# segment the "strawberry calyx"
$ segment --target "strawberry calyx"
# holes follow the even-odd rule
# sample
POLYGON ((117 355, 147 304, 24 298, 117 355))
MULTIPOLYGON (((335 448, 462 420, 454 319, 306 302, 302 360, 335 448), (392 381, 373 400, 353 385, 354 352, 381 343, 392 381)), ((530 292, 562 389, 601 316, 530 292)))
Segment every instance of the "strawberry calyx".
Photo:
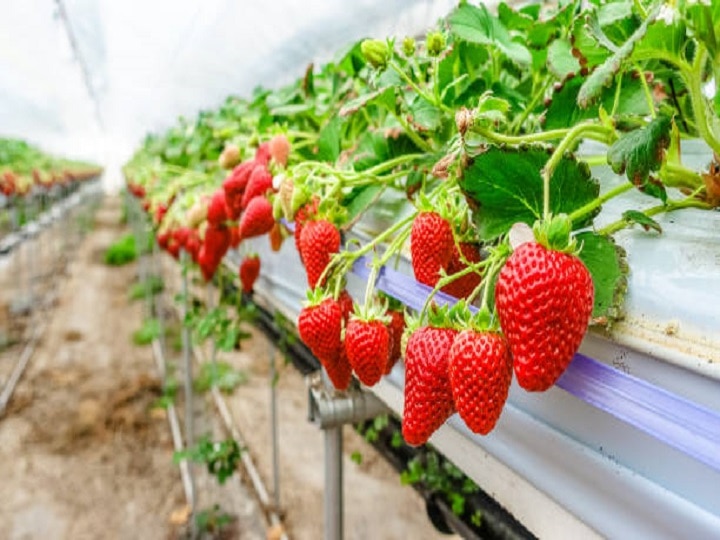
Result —
POLYGON ((364 322, 369 322, 378 321, 384 324, 388 324, 391 322, 391 318, 387 313, 387 304, 376 299, 364 305, 356 304, 350 318, 352 320, 356 320, 364 322))
POLYGON ((533 229, 534 236, 538 243, 551 250, 565 253, 575 255, 579 252, 577 241, 571 237, 572 227, 572 222, 567 214, 560 214, 556 215, 550 215, 547 219, 535 222, 533 229))
POLYGON ((316 287, 313 289, 308 289, 306 294, 307 300, 303 303, 303 307, 314 307, 320 305, 324 301, 329 298, 334 298, 327 290, 322 287, 316 287))

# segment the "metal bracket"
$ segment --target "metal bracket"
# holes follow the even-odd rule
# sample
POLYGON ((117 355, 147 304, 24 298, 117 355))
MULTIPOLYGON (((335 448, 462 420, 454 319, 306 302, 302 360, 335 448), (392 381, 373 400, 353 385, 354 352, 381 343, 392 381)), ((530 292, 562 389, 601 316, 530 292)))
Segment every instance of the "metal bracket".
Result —
POLYGON ((373 394, 358 388, 351 387, 347 392, 338 392, 330 389, 319 372, 306 376, 306 382, 308 386, 309 420, 322 429, 328 429, 348 424, 358 423, 388 412, 389 410, 385 404, 373 394))

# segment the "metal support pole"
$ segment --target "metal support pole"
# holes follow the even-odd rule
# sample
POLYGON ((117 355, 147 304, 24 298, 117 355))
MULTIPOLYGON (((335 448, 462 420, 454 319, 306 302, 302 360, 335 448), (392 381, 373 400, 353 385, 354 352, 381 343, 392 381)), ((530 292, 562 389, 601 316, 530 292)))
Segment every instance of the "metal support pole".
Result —
MULTIPOLYGON (((181 311, 182 325, 182 352, 184 371, 185 416, 185 447, 190 449, 194 444, 194 425, 192 361, 190 328, 186 325, 186 319, 188 312, 188 294, 189 290, 187 274, 188 258, 184 248, 181 253, 182 289, 182 307, 181 311)), ((189 464, 191 489, 193 495, 190 503, 192 516, 194 516, 196 503, 194 477, 192 464, 189 464)))
POLYGON ((271 433, 272 455, 273 477, 273 499, 276 510, 280 510, 280 477, 279 454, 279 439, 278 426, 277 403, 277 386, 278 378, 276 364, 276 353, 274 345, 268 341, 270 369, 270 393, 271 433))
POLYGON ((344 510, 343 495, 343 473, 342 452, 343 448, 342 431, 342 426, 324 429, 325 460, 324 519, 324 540, 343 540, 343 514, 344 510))

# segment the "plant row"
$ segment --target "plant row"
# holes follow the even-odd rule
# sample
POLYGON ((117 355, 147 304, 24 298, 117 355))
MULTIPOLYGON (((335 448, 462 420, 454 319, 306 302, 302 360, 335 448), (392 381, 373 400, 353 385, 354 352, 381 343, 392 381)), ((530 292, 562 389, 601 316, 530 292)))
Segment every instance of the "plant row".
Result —
POLYGON ((596 0, 514 8, 502 3, 494 14, 484 6, 463 2, 419 39, 401 37, 358 41, 324 66, 310 65, 295 83, 276 90, 258 88, 250 98, 229 97, 217 110, 203 111, 194 119, 182 119, 164 135, 149 135, 124 169, 129 188, 152 218, 160 246, 176 257, 185 249, 205 280, 212 280, 227 250, 237 248, 246 254, 239 271, 244 290, 249 293, 262 268, 246 242, 265 235, 275 252, 287 241, 293 242, 306 272, 308 297, 297 322, 298 334, 320 360, 337 390, 347 389, 353 376, 372 387, 402 358, 405 366, 403 434, 408 444, 421 445, 455 411, 475 433, 489 434, 501 415, 513 377, 525 391, 546 391, 563 375, 590 326, 606 327, 622 316, 628 264, 612 236, 629 227, 662 240, 662 224, 655 217, 666 212, 712 210, 720 204, 720 165, 712 155, 720 152, 719 100, 712 86, 720 73, 720 10, 715 4, 596 0), (415 279, 427 289, 425 308, 413 313, 373 287, 380 270, 409 254, 415 279), (708 162, 698 171, 683 163, 683 140, 699 137, 708 147, 708 162), (362 257, 371 260, 366 292, 355 299, 347 292, 347 276, 362 257), (622 198, 627 209, 601 228, 594 221, 608 200, 622 198), (601 187, 589 165, 610 166, 618 182, 601 187), (432 298, 441 291, 459 300, 453 307, 440 307, 432 298), (584 141, 599 142, 597 156, 578 152, 584 141), (361 229, 371 232, 371 240, 358 244, 351 232, 361 229))
POLYGON ((45 153, 38 148, 22 140, 6 138, 0 138, 0 193, 6 196, 23 196, 29 193, 34 185, 47 188, 56 185, 66 185, 72 182, 87 180, 98 176, 101 172, 101 168, 96 165, 90 163, 62 158, 45 153))

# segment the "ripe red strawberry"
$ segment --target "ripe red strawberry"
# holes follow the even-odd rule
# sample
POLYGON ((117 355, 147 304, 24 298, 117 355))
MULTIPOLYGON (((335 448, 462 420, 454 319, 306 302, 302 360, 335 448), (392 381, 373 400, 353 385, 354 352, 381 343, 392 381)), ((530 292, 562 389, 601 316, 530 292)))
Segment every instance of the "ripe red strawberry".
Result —
POLYGON ((221 259, 217 259, 214 254, 204 245, 200 248, 198 256, 198 263, 205 281, 211 281, 216 271, 220 264, 221 259))
POLYGON ((351 296, 347 290, 343 289, 339 295, 338 302, 340 305, 344 322, 347 324, 352 313, 354 309, 353 300, 351 296))
POLYGON ((399 310, 388 310, 388 315, 392 318, 388 326, 391 339, 391 347, 390 354, 388 358, 388 362, 385 369, 385 374, 389 374, 397 361, 401 358, 401 354, 402 336, 405 329, 405 321, 404 312, 399 310))
POLYGON ((185 248, 194 262, 198 263, 199 254, 201 247, 201 243, 198 231, 195 229, 190 229, 189 231, 187 240, 185 244, 185 248))
POLYGON ((331 256, 339 251, 341 240, 340 234, 337 228, 327 220, 322 219, 315 221, 309 221, 303 228, 300 240, 299 253, 305 264, 309 285, 311 289, 317 286, 321 276, 329 263, 331 256))
POLYGON ((334 381, 335 369, 339 367, 339 361, 343 345, 341 340, 342 322, 342 316, 340 307, 337 301, 330 297, 325 298, 311 297, 310 302, 302 308, 298 320, 298 330, 299 336, 326 369, 330 376, 334 381))
POLYGON ((224 224, 224 223, 228 218, 226 204, 225 193, 223 189, 218 189, 213 194, 208 206, 207 219, 209 225, 217 227, 224 224))
POLYGON ((233 220, 237 220, 242 210, 242 200, 250 175, 256 164, 254 160, 248 160, 235 167, 231 173, 223 183, 223 188, 225 192, 226 204, 228 212, 228 217, 233 220))
POLYGON ((328 365, 324 366, 327 374, 336 389, 346 391, 352 379, 352 368, 348 360, 344 347, 341 347, 340 353, 336 362, 328 365))
POLYGON ((435 212, 422 212, 415 218, 411 231, 411 260, 415 277, 418 282, 434 287, 439 279, 441 270, 446 269, 452 257, 454 249, 453 233, 450 223, 435 212))
POLYGON ((450 382, 456 409, 471 431, 484 435, 492 430, 500 416, 507 398, 512 378, 512 360, 506 341, 501 334, 486 331, 464 330, 457 335, 450 350, 448 367, 450 382))
POLYGON ((345 349, 348 360, 359 380, 367 386, 372 386, 379 382, 385 371, 390 352, 390 335, 387 327, 382 320, 365 320, 355 317, 351 317, 347 325, 345 337, 345 349))
POLYGON ((277 135, 269 141, 269 152, 273 160, 284 168, 286 166, 290 151, 290 143, 285 135, 277 135))
POLYGON ((273 177, 265 165, 256 165, 249 177, 242 199, 242 208, 246 208, 251 200, 256 197, 264 195, 273 188, 273 177))
POLYGON ((178 227, 172 232, 172 236, 177 244, 181 247, 185 247, 189 237, 190 233, 190 229, 186 227, 178 227))
POLYGON ((405 395, 402 429, 403 437, 408 444, 415 446, 425 444, 433 433, 455 412, 448 372, 448 362, 449 352, 458 331, 451 329, 426 326, 414 331, 408 340, 405 359, 406 370, 404 395, 405 395))
POLYGON ((302 254, 300 251, 300 238, 304 227, 306 223, 317 215, 319 204, 319 198, 313 197, 309 202, 299 208, 295 214, 294 219, 295 228, 294 235, 296 249, 300 255, 302 262, 302 254))
POLYGON ((238 247, 242 240, 240 232, 239 226, 235 225, 227 228, 230 230, 230 247, 234 249, 238 247))
POLYGON ((255 197, 250 203, 241 217, 239 226, 241 238, 246 239, 262 235, 270 232, 275 223, 272 206, 270 202, 264 197, 255 197))
POLYGON ((568 366, 584 337, 593 309, 594 289, 592 279, 586 267, 577 257, 547 248, 536 242, 528 242, 519 246, 507 260, 499 275, 495 291, 495 302, 501 326, 506 337, 513 357, 515 373, 520 386, 530 391, 544 391, 552 386, 568 366))
POLYGON ((166 249, 167 248, 170 237, 170 233, 169 231, 165 231, 163 232, 158 234, 157 237, 157 242, 158 246, 162 249, 166 249))
POLYGON ((223 226, 218 227, 208 226, 205 232, 205 236, 202 249, 206 252, 208 257, 213 261, 220 262, 227 251, 229 247, 231 238, 230 232, 228 228, 223 226))
POLYGON ((254 160, 259 164, 267 166, 269 162, 271 157, 270 152, 270 146, 268 142, 260 144, 255 154, 254 160))
POLYGON ((247 294, 252 292, 255 282, 259 275, 261 266, 260 259, 256 254, 245 257, 242 261, 239 270, 239 275, 243 292, 247 294))
MULTIPOLYGON (((444 292, 460 299, 468 297, 479 285, 481 281, 481 275, 476 272, 472 272, 455 280, 441 289, 444 292)), ((476 263, 481 261, 481 256, 478 248, 476 244, 468 242, 461 242, 459 245, 464 258, 471 263, 476 263)), ((453 250, 452 257, 446 269, 446 274, 451 275, 465 269, 467 266, 462 260, 456 246, 453 250)))

